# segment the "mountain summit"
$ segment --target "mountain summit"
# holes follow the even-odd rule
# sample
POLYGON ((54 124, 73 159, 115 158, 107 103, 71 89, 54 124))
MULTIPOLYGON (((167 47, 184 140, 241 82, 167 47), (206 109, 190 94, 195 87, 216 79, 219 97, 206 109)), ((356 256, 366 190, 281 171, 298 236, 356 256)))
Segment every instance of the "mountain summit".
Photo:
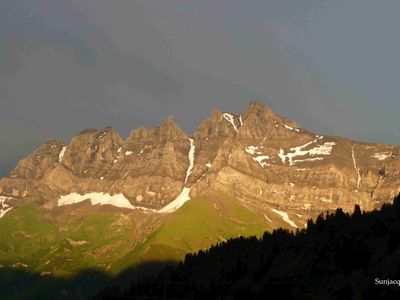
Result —
MULTIPOLYGON (((116 226, 121 233, 132 227, 132 235, 118 246, 124 249, 119 258, 128 255, 124 262, 136 260, 152 253, 154 245, 143 248, 144 243, 155 243, 168 246, 172 256, 180 256, 186 251, 193 251, 232 236, 284 227, 294 230, 306 226, 307 218, 314 218, 322 212, 334 210, 339 207, 350 212, 356 203, 364 210, 372 210, 391 200, 399 191, 400 182, 399 171, 400 167, 399 146, 357 142, 341 137, 324 136, 304 130, 295 122, 275 114, 272 110, 257 102, 251 102, 243 113, 223 112, 215 108, 209 117, 200 124, 191 137, 182 131, 171 116, 154 129, 141 128, 133 129, 127 140, 122 139, 116 130, 109 127, 102 130, 89 129, 79 133, 66 145, 56 140, 50 140, 21 161, 8 176, 0 180, 0 217, 2 222, 17 218, 29 207, 35 207, 44 220, 48 220, 69 239, 85 236, 90 255, 98 258, 97 250, 108 257, 105 267, 118 259, 113 256, 117 245, 108 244, 96 247, 89 230, 96 232, 96 225, 89 225, 84 234, 71 231, 86 225, 80 221, 93 214, 111 216, 109 226, 116 226), (128 256, 139 247, 144 253, 128 256), (192 228, 190 234, 183 228, 192 228)), ((68 255, 57 245, 59 255, 68 255)), ((44 261, 34 263, 45 268, 44 261)))

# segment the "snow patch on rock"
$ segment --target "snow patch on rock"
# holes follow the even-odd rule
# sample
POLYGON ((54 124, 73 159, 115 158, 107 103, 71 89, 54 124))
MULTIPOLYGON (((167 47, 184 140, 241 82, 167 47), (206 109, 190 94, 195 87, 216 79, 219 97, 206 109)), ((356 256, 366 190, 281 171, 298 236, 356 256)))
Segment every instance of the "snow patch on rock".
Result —
POLYGON ((235 124, 234 120, 234 116, 231 114, 227 113, 223 113, 223 116, 226 121, 231 124, 236 132, 238 131, 237 126, 235 124))
POLYGON ((12 207, 5 203, 7 200, 12 200, 13 198, 2 196, 0 196, 0 206, 1 204, 0 213, 0 218, 1 218, 8 212, 12 209, 12 207))
POLYGON ((301 130, 297 128, 294 128, 285 124, 282 124, 285 128, 291 131, 300 132, 301 130))
MULTIPOLYGON (((270 166, 270 164, 266 163, 265 160, 269 160, 267 159, 271 158, 267 155, 259 155, 251 158, 262 166, 260 167, 270 166)), ((245 152, 253 156, 253 155, 258 154, 262 154, 262 152, 258 151, 258 149, 263 147, 255 146, 249 146, 245 148, 245 152)))
POLYGON ((261 165, 261 167, 269 166, 271 165, 266 162, 263 160, 268 160, 270 157, 266 155, 264 155, 262 156, 253 157, 253 160, 257 162, 261 165))
POLYGON ((321 202, 326 203, 332 203, 334 202, 330 199, 322 197, 321 199, 320 197, 321 202))
POLYGON ((59 154, 59 162, 61 162, 64 156, 66 150, 66 146, 64 146, 61 150, 59 154))
POLYGON ((284 164, 288 160, 290 166, 298 162, 310 161, 323 160, 323 157, 312 157, 319 155, 330 155, 333 148, 336 144, 335 142, 326 142, 321 145, 316 146, 308 150, 303 150, 316 142, 323 137, 318 138, 313 140, 301 146, 290 148, 289 152, 285 154, 285 152, 281 147, 278 153, 278 155, 281 159, 284 164), (309 158, 299 159, 294 159, 299 156, 303 157, 306 156, 310 156, 309 158))
MULTIPOLYGON (((294 128, 290 126, 285 124, 280 124, 283 126, 287 129, 291 131, 300 132, 302 131, 298 128, 294 128)), ((277 127, 277 125, 274 126, 277 127)))
POLYGON ((298 228, 298 227, 294 222, 290 220, 287 213, 285 212, 274 209, 271 209, 272 211, 282 217, 283 220, 287 223, 293 227, 298 228))
POLYGON ((249 146, 245 148, 245 152, 246 152, 252 155, 257 154, 261 154, 261 152, 257 151, 259 148, 258 146, 249 146))
POLYGON ((378 161, 381 161, 387 159, 389 156, 390 158, 390 153, 386 152, 381 152, 383 153, 376 153, 370 157, 380 160, 378 161))
POLYGON ((103 133, 102 131, 98 137, 96 138, 101 139, 102 139, 107 135, 107 131, 103 131, 103 133))

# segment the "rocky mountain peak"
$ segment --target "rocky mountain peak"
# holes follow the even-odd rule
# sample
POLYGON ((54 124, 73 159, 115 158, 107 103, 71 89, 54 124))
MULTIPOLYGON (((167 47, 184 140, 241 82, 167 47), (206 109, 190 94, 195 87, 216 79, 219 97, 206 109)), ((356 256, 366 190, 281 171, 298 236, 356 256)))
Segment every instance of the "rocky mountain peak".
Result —
POLYGON ((19 162, 15 169, 10 173, 10 178, 31 178, 38 179, 43 177, 47 173, 54 168, 56 163, 58 160, 58 154, 64 146, 63 142, 55 139, 48 140, 31 154, 19 162))
POLYGON ((98 130, 94 128, 89 128, 82 130, 82 131, 75 135, 75 136, 86 135, 96 133, 98 132, 98 130))
POLYGON ((271 123, 271 122, 275 123, 277 122, 294 127, 295 128, 299 128, 300 126, 295 122, 289 119, 283 117, 277 114, 271 109, 267 106, 255 101, 251 102, 250 102, 243 115, 243 120, 249 119, 256 118, 264 122, 265 123, 271 123))
POLYGON ((222 111, 221 110, 217 108, 213 108, 211 114, 210 118, 215 119, 220 119, 222 115, 222 111))
POLYGON ((221 110, 214 108, 212 111, 211 115, 200 124, 195 131, 193 136, 197 139, 219 138, 218 139, 230 137, 235 136, 242 124, 242 120, 240 115, 233 113, 222 112, 221 110))
POLYGON ((300 126, 295 122, 275 114, 270 108, 258 102, 252 101, 243 114, 243 126, 239 134, 239 138, 250 139, 260 139, 268 137, 271 138, 288 138, 296 132, 300 132, 300 126))
POLYGON ((173 116, 170 115, 158 126, 154 129, 154 135, 156 135, 159 139, 164 141, 169 140, 176 140, 187 139, 187 135, 184 132, 175 121, 173 117, 173 116))
POLYGON ((147 139, 151 134, 152 130, 144 127, 140 127, 132 130, 127 140, 129 142, 131 142, 143 140, 147 139))
POLYGON ((116 155, 117 151, 124 143, 118 132, 113 127, 107 127, 101 130, 91 129, 85 130, 74 136, 68 145, 60 151, 59 158, 59 162, 63 164, 75 172, 75 174, 80 174, 90 168, 96 167, 97 168, 101 165, 110 164, 116 155))
POLYGON ((246 116, 250 114, 254 114, 267 116, 273 118, 277 118, 278 116, 267 106, 261 103, 256 101, 251 101, 253 102, 250 102, 245 111, 244 116, 246 116))
POLYGON ((76 146, 80 147, 84 145, 94 144, 114 144, 112 143, 122 144, 123 140, 119 134, 117 130, 112 127, 107 127, 101 130, 93 129, 87 129, 79 133, 71 139, 70 144, 67 146, 70 148, 76 146))
POLYGON ((186 134, 179 126, 174 120, 173 116, 168 116, 165 120, 154 129, 150 129, 142 127, 132 130, 127 140, 128 144, 135 144, 145 142, 152 142, 150 141, 159 142, 165 142, 173 140, 180 140, 188 138, 186 134))

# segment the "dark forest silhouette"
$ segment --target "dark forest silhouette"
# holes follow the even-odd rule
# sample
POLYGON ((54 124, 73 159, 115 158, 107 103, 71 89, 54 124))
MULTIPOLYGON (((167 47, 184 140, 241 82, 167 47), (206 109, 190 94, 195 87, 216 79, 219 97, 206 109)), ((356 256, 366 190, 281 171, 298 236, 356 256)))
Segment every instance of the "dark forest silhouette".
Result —
POLYGON ((338 209, 333 213, 321 214, 314 222, 309 219, 307 229, 294 233, 284 229, 275 230, 271 233, 266 232, 261 239, 254 237, 232 239, 214 246, 208 250, 186 255, 184 262, 166 267, 162 272, 155 276, 143 277, 132 282, 129 288, 111 287, 104 290, 96 299, 112 299, 278 299, 373 299, 400 299, 400 285, 375 285, 375 279, 400 279, 400 195, 394 200, 393 205, 385 204, 380 211, 362 213, 358 204, 352 214, 344 213, 342 209, 338 209))

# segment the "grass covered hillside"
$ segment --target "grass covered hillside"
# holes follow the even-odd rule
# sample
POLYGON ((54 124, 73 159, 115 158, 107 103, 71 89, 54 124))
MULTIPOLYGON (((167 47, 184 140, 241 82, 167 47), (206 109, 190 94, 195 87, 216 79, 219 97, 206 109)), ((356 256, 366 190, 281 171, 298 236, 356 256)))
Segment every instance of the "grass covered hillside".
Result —
POLYGON ((121 259, 115 265, 118 270, 138 262, 179 260, 183 259, 186 253, 208 248, 212 245, 233 237, 246 236, 260 236, 269 229, 267 222, 263 216, 246 208, 239 202, 235 199, 220 195, 214 194, 215 195, 202 196, 187 202, 185 205, 172 215, 141 244, 137 249, 121 259))
POLYGON ((73 294, 79 285, 82 295, 91 295, 111 282, 113 276, 117 276, 125 270, 145 263, 178 261, 183 259, 187 253, 192 253, 233 237, 255 235, 260 236, 269 228, 264 216, 245 207, 235 199, 215 194, 192 199, 173 214, 149 214, 129 210, 123 211, 107 206, 91 206, 88 202, 55 209, 50 211, 34 203, 27 203, 14 209, 0 220, 0 275, 4 289, 0 290, 0 295, 18 299, 25 299, 21 295, 22 291, 40 295, 48 294, 52 297, 64 290, 73 294), (93 270, 95 275, 85 276, 78 285, 72 284, 78 274, 93 270), (35 287, 45 286, 40 289, 35 287))
POLYGON ((90 210, 83 212, 81 207, 76 213, 71 213, 66 216, 53 214, 32 203, 20 206, 0 220, 0 262, 3 267, 13 267, 39 273, 43 275, 69 276, 81 270, 91 268, 108 269, 111 263, 125 254, 128 250, 133 248, 135 225, 134 221, 120 213, 90 210))
POLYGON ((352 216, 339 209, 334 213, 319 217, 315 222, 309 221, 308 228, 296 233, 281 229, 264 233, 262 237, 236 238, 216 245, 207 250, 186 255, 184 262, 176 266, 167 267, 158 276, 142 278, 133 282, 129 290, 122 291, 118 288, 108 288, 98 297, 101 299, 190 299, 398 299, 400 295, 400 286, 398 281, 400 277, 400 195, 392 205, 385 205, 378 211, 362 213, 357 205, 352 216), (393 280, 392 285, 383 280, 393 280))

